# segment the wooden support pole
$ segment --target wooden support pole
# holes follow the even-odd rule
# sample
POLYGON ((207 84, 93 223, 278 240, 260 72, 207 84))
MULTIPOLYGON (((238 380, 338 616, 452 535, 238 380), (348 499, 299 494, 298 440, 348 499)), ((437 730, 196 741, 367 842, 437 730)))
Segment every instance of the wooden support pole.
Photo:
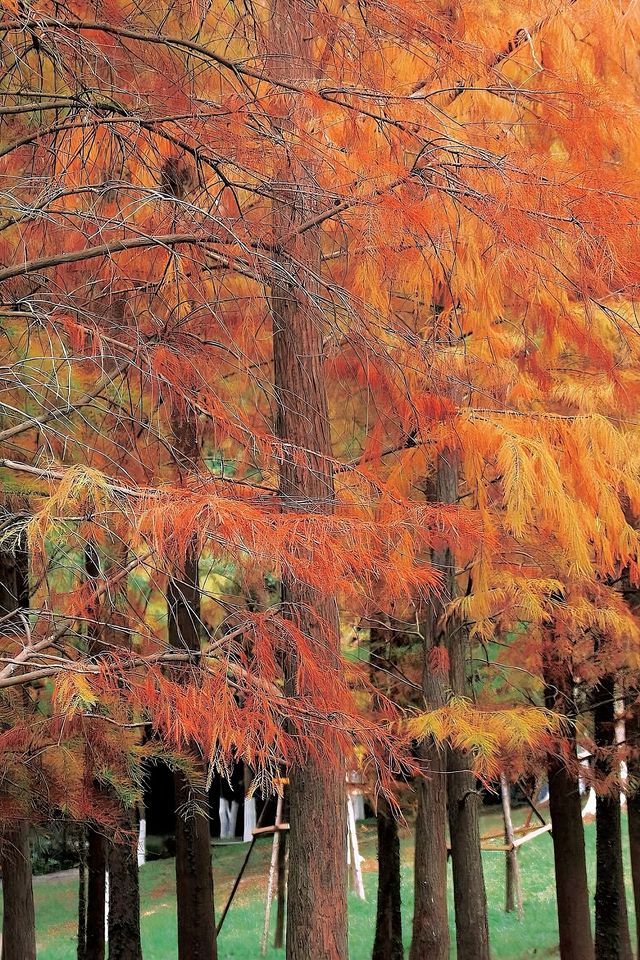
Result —
MULTIPOLYGON (((530 808, 530 810, 537 818, 543 826, 546 825, 546 821, 535 805, 533 798, 535 796, 535 789, 534 792, 533 797, 529 796, 525 789, 521 789, 526 802, 530 808)), ((531 818, 529 815, 529 823, 531 818)))
POLYGON ((517 908, 518 919, 522 920, 523 914, 522 889, 520 867, 514 833, 511 811, 510 785, 503 773, 500 777, 502 805, 504 821, 504 829, 505 843, 509 848, 506 853, 506 881, 505 912, 511 912, 517 908))
MULTIPOLYGON (((224 921, 232 903, 244 873, 249 861, 260 831, 261 830, 255 828, 251 842, 239 871, 234 882, 233 886, 216 928, 216 935, 220 934, 224 921)), ((261 823, 268 806, 268 801, 265 801, 258 820, 258 825, 261 823)))
POLYGON ((286 898, 287 872, 288 854, 287 833, 282 831, 278 851, 277 880, 276 900, 277 904, 276 911, 276 927, 273 945, 275 949, 281 949, 284 945, 285 914, 286 898))
POLYGON ((261 945, 261 955, 266 956, 269 934, 271 907, 276 879, 278 864, 278 857, 280 841, 280 832, 279 827, 282 819, 284 802, 284 793, 282 789, 278 795, 275 828, 273 835, 272 851, 269 874, 265 910, 265 915, 261 945))
POLYGON ((354 808, 351 794, 348 790, 347 795, 347 804, 349 844, 352 854, 352 862, 355 891, 360 900, 364 901, 366 898, 363 881, 357 834, 354 808))

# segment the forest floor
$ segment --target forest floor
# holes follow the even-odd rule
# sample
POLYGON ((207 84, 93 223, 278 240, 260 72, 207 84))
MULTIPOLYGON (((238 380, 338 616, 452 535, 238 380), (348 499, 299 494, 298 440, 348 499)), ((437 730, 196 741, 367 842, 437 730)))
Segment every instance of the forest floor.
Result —
MULTIPOLYGON (((556 960, 558 938, 555 910, 552 841, 548 833, 527 842, 520 849, 524 894, 524 919, 520 923, 515 915, 504 913, 505 858, 502 852, 485 852, 484 856, 493 956, 496 960, 556 960)), ((270 845, 270 837, 257 842, 251 861, 220 935, 219 960, 259 960, 270 845)), ((77 875, 71 873, 54 878, 38 877, 35 881, 39 960, 76 960, 77 875)), ((148 862, 140 870, 143 950, 145 960, 172 960, 176 955, 175 887, 173 859, 148 862)), ((375 822, 368 821, 358 825, 367 900, 363 903, 350 893, 350 960, 369 960, 373 941, 376 889, 375 822)), ((214 874, 218 911, 225 902, 246 849, 245 844, 214 846, 214 874)), ((408 827, 402 830, 402 866, 404 934, 409 947, 413 901, 412 880, 412 832, 408 827)), ((595 861, 595 829, 592 823, 586 825, 587 856, 591 870, 595 861)), ((489 813, 483 819, 483 832, 495 828, 501 822, 497 814, 489 813)), ((272 960, 283 958, 283 952, 270 948, 267 955, 272 960)), ((628 886, 630 919, 634 930, 631 890, 628 886)), ((626 857, 628 853, 625 816, 623 823, 626 857)), ((516 810, 514 819, 520 821, 524 813, 516 810)), ((630 870, 627 863, 626 873, 629 884, 630 870)))

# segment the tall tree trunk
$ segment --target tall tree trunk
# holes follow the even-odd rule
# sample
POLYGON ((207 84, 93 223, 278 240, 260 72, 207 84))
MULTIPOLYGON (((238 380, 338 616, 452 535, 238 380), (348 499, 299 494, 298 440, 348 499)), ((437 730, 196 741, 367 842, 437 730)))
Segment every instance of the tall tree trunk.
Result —
POLYGON ((21 821, 3 831, 0 858, 0 865, 2 872, 3 909, 2 944, 2 960, 36 960, 35 917, 32 884, 31 852, 29 838, 29 825, 27 821, 21 821))
POLYGON ((209 823, 208 817, 200 811, 208 803, 205 789, 197 791, 183 776, 176 775, 176 804, 178 811, 176 822, 176 881, 178 924, 178 956, 184 960, 214 960, 217 956, 209 823), (195 809, 187 815, 183 807, 190 802, 195 802, 195 809))
MULTIPOLYGON (((582 814, 578 775, 576 771, 569 768, 559 745, 549 753, 547 761, 550 811, 554 854, 556 894, 561 960, 593 960, 594 952, 591 924, 582 814)), ((556 653, 553 635, 549 634, 545 644, 542 657, 546 707, 567 717, 565 740, 570 758, 576 758, 575 717, 576 712, 573 691, 573 682, 569 664, 556 653)))
POLYGON ((400 871, 400 847, 397 820, 385 799, 381 796, 378 801, 377 820, 378 862, 378 882, 376 926, 372 960, 404 960, 402 933, 400 871))
POLYGON ((630 701, 626 716, 626 738, 628 750, 628 781, 629 789, 627 797, 627 810, 630 856, 633 886, 635 915, 636 919, 637 943, 636 948, 638 957, 640 957, 640 704, 638 700, 638 691, 634 690, 630 695, 630 701))
POLYGON ((86 944, 87 884, 87 874, 86 831, 81 827, 79 832, 78 855, 78 910, 77 933, 77 960, 85 960, 86 944))
MULTIPOLYGON (((99 828, 87 826, 87 889, 86 894, 87 906, 85 924, 85 943, 84 960, 104 960, 105 954, 107 848, 106 838, 99 828)), ((87 652, 89 656, 97 656, 104 648, 100 623, 91 623, 87 630, 87 652)), ((85 550, 85 570, 88 578, 95 582, 100 574, 99 556, 93 543, 88 543, 85 550)))
POLYGON ((131 818, 126 826, 131 830, 131 840, 124 842, 110 844, 108 858, 109 880, 109 907, 108 920, 109 960, 142 960, 140 929, 139 875, 137 861, 137 845, 133 821, 131 818))
POLYGON ((107 841, 103 834, 93 827, 87 829, 88 837, 87 862, 87 895, 86 936, 84 960, 104 960, 105 956, 106 887, 107 855, 107 841))
MULTIPOLYGON (((378 877, 376 923, 372 960, 403 960, 404 955, 402 934, 400 848, 397 821, 386 799, 381 796, 378 801, 376 818, 377 827, 378 877)), ((371 682, 384 693, 389 694, 388 668, 393 656, 393 646, 397 636, 394 630, 387 625, 370 627, 369 658, 371 682)))
MULTIPOLYGON (((457 953, 458 960, 488 960, 490 953, 486 895, 482 862, 479 821, 481 798, 471 766, 471 758, 467 752, 449 746, 447 753, 447 803, 454 889, 457 953)), ((463 623, 450 618, 444 627, 449 661, 449 686, 454 695, 467 696, 466 664, 468 636, 463 623)), ((435 474, 428 498, 443 503, 456 503, 458 499, 458 456, 453 450, 445 450, 438 457, 435 474)), ((456 596, 455 558, 448 549, 443 554, 441 563, 444 585, 444 603, 456 596)))
MULTIPOLYGON (((92 851, 93 865, 89 875, 89 915, 91 919, 91 931, 86 931, 95 944, 96 956, 104 956, 104 935, 100 928, 101 909, 106 909, 109 947, 109 960, 141 960, 139 877, 137 855, 137 833, 134 816, 130 810, 125 810, 122 825, 131 837, 122 842, 108 841, 106 851, 107 864, 105 870, 101 843, 106 842, 96 833, 92 851), (107 883, 108 875, 108 906, 101 908, 105 898, 102 894, 102 885, 107 883)), ((126 621, 112 596, 109 607, 102 611, 89 632, 88 644, 92 652, 98 653, 106 647, 113 649, 130 647, 130 634, 124 631, 126 621)), ((94 578, 100 575, 99 558, 93 545, 88 545, 85 561, 87 574, 94 578)), ((125 565, 127 549, 123 542, 116 541, 117 564, 125 565)), ((126 580, 119 583, 118 591, 126 591, 126 580)))
MULTIPOLYGON (((214 889, 212 868, 207 793, 203 785, 189 785, 183 773, 177 771, 174 778, 176 806, 176 887, 179 960, 217 960, 217 942, 214 909, 214 889)), ((183 563, 178 567, 168 586, 168 638, 171 647, 196 653, 201 649, 201 619, 198 557, 195 550, 189 549, 183 563)), ((186 411, 171 417, 179 468, 193 471, 198 460, 197 421, 192 413, 186 411)), ((204 781, 204 766, 196 755, 195 764, 201 768, 204 781)), ((179 668, 173 671, 178 680, 182 673, 179 668)))
MULTIPOLYGON (((297 228, 317 212, 312 172, 301 165, 296 169, 285 146, 280 168, 274 170, 272 219, 276 241, 270 303, 273 325, 274 384, 277 404, 276 433, 281 442, 280 495, 283 510, 332 514, 335 505, 331 460, 332 453, 323 354, 323 310, 318 304, 315 280, 321 268, 319 235, 316 227, 296 236, 297 228)), ((322 757, 309 755, 303 767, 290 770, 290 805, 289 872, 286 947, 287 960, 308 960, 311 952, 315 960, 347 960, 346 806, 345 772, 339 765, 329 766, 322 757)), ((339 674, 339 623, 336 599, 324 596, 294 577, 284 575, 282 585, 282 610, 312 642, 327 674, 339 674)), ((314 76, 309 45, 313 40, 309 4, 301 0, 272 0, 269 27, 268 50, 274 73, 282 79, 314 76)), ((282 94, 283 110, 277 124, 285 145, 304 121, 304 103, 282 94)), ((321 714, 326 707, 292 657, 287 667, 289 692, 317 701, 321 714)), ((326 730, 327 745, 331 753, 330 731, 326 730)))
MULTIPOLYGON (((32 885, 32 871, 28 821, 20 821, 3 831, 0 849, 0 867, 2 871, 3 909, 2 938, 2 960, 36 960, 35 919, 32 885)), ((21 538, 14 551, 0 551, 0 618, 16 613, 3 621, 1 629, 5 634, 15 630, 22 634, 24 627, 20 614, 29 604, 28 559, 24 538, 21 538)))
MULTIPOLYGON (((623 869, 621 834, 621 821, 619 788, 603 793, 598 792, 596 800, 596 882, 595 905, 595 960, 630 960, 631 952, 623 869)), ((615 681, 613 675, 606 675, 594 686, 591 696, 593 711, 596 754, 594 765, 596 775, 604 780, 615 773, 616 783, 619 767, 616 748, 615 723, 615 681)))
MULTIPOLYGON (((430 738, 419 745, 419 757, 425 768, 425 775, 419 778, 417 785, 418 799, 415 830, 414 891, 414 907, 410 960, 448 960, 450 951, 450 939, 447 904, 447 842, 446 838, 447 798, 446 752, 430 738)), ((422 685, 425 709, 438 709, 446 703, 446 670, 440 656, 440 667, 435 655, 444 638, 439 630, 442 602, 435 598, 426 608, 421 626, 423 642, 422 685)), ((431 562, 444 571, 451 565, 448 551, 432 551, 431 562)), ((430 482, 426 491, 429 499, 435 500, 437 496, 436 486, 430 482)))

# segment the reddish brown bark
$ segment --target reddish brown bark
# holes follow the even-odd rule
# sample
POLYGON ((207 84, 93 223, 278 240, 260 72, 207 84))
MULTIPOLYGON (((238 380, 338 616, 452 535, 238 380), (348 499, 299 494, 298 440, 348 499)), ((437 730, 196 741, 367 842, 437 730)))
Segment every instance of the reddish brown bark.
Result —
MULTIPOLYGON (((489 937, 487 907, 481 851, 479 820, 482 801, 472 769, 472 758, 464 751, 450 747, 447 751, 447 806, 453 875, 457 954, 458 960, 489 960, 489 937)), ((454 695, 467 696, 466 662, 468 638, 465 626, 456 618, 448 618, 442 630, 449 658, 449 686, 454 695)), ((442 503, 456 503, 458 499, 458 458, 454 451, 445 450, 439 455, 434 476, 428 490, 428 499, 442 503)), ((443 580, 442 603, 456 596, 457 589, 455 559, 450 550, 445 550, 439 562, 443 580)))
POLYGON ((2 871, 3 914, 2 935, 2 960, 36 960, 35 918, 32 883, 31 853, 29 839, 29 824, 25 821, 21 821, 3 831, 0 853, 0 867, 2 871))
MULTIPOLYGON (((318 306, 315 279, 321 267, 318 229, 310 229, 293 241, 282 243, 274 253, 275 267, 271 282, 270 303, 273 326, 273 356, 276 399, 276 433, 281 443, 280 492, 282 510, 332 513, 334 500, 329 424, 323 353, 323 310, 318 306)), ((290 774, 290 841, 286 952, 288 960, 347 960, 346 859, 346 811, 345 772, 339 765, 329 765, 319 756, 309 757, 303 769, 293 769, 290 774)), ((300 0, 275 0, 271 5, 268 44, 274 72, 281 78, 313 76, 310 44, 314 39, 309 17, 314 7, 300 0)), ((339 621, 335 598, 318 595, 314 589, 295 578, 285 577, 282 584, 282 609, 314 643, 327 673, 339 670, 339 621)), ((285 161, 275 173, 273 215, 274 236, 287 238, 316 212, 311 171, 285 161)), ((303 106, 284 97, 287 102, 279 121, 279 131, 285 141, 296 134, 295 125, 303 122, 303 106)), ((317 692, 305 686, 293 657, 287 667, 289 690, 313 699, 317 692)), ((329 753, 331 733, 326 733, 329 753)), ((318 708, 321 713, 325 705, 319 700, 318 708)))
MULTIPOLYGON (((549 753, 547 764, 548 773, 550 814, 553 828, 552 836, 554 855, 557 909, 561 960, 593 960, 594 950, 591 923, 581 803, 577 771, 568 767, 559 745, 549 753)), ((548 708, 564 715, 567 720, 564 733, 565 745, 571 758, 576 757, 575 721, 575 706, 570 665, 556 654, 554 639, 550 634, 543 650, 543 673, 545 684, 545 704, 548 708)))
MULTIPOLYGON (((217 960, 217 941, 214 908, 214 894, 207 793, 203 786, 190 784, 179 770, 174 776, 176 811, 176 887, 179 960, 217 960)), ((198 556, 190 549, 168 584, 168 634, 170 647, 197 653, 201 650, 201 615, 198 556)), ((179 469, 193 470, 198 460, 197 425, 195 416, 186 411, 180 415, 173 413, 172 422, 179 469)), ((198 756, 194 755, 194 764, 203 768, 198 756)), ((178 668, 174 673, 179 681, 182 674, 178 668)), ((189 670, 189 677, 193 680, 193 671, 189 670)))

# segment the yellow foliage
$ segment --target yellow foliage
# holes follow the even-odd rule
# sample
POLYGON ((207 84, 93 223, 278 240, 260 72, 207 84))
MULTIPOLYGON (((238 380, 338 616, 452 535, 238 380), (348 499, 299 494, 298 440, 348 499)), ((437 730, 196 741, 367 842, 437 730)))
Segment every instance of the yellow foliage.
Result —
POLYGON ((468 753, 473 757, 474 769, 477 775, 485 779, 492 779, 498 774, 505 764, 515 758, 545 750, 548 735, 558 728, 558 720, 551 712, 541 708, 515 707, 511 709, 489 711, 479 709, 468 700, 460 697, 451 697, 446 706, 412 717, 408 722, 408 733, 414 738, 421 741, 431 738, 440 746, 447 745, 468 753))

